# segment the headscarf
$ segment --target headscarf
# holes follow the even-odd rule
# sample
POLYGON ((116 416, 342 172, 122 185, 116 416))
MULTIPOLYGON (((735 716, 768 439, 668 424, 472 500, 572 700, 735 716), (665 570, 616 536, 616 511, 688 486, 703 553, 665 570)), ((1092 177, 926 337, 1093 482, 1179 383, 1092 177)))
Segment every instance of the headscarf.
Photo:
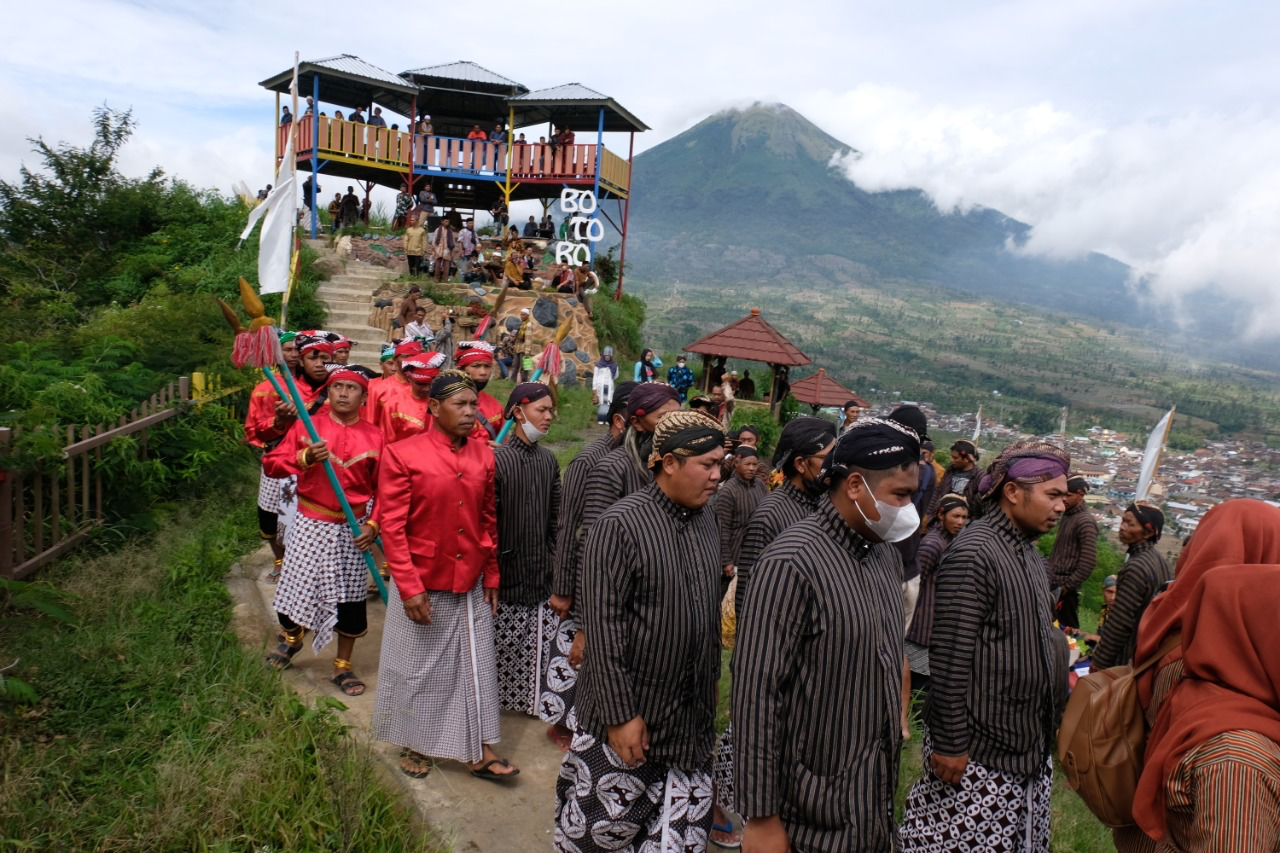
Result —
POLYGON ((300 354, 313 350, 318 350, 327 355, 332 356, 335 349, 335 341, 338 336, 322 330, 305 330, 296 333, 295 341, 300 354))
POLYGON ((1144 502, 1136 502, 1129 505, 1125 511, 1134 515, 1144 532, 1155 534, 1150 538, 1153 543, 1158 541, 1161 537, 1165 520, 1164 514, 1154 505, 1144 502))
POLYGON ((644 382, 637 385, 631 392, 628 398, 626 414, 629 422, 633 417, 639 417, 651 412, 670 401, 679 401, 678 393, 672 386, 658 382, 644 382))
POLYGON ((747 433, 752 433, 759 441, 760 435, 760 431, 755 425, 748 423, 740 427, 737 431, 737 438, 741 438, 742 434, 747 433))
MULTIPOLYGON (((1161 704, 1146 743, 1143 767, 1133 805, 1134 821, 1150 836, 1160 840, 1166 832, 1165 780, 1171 777, 1188 752, 1213 737, 1232 731, 1252 731, 1280 743, 1280 631, 1274 626, 1280 606, 1280 554, 1271 553, 1267 563, 1223 565, 1195 573, 1181 617, 1183 676, 1161 704)), ((1280 524, 1280 511, 1273 508, 1272 529, 1280 524)), ((1181 575, 1174 586, 1185 582, 1181 575)))
POLYGON ((1088 484, 1084 477, 1078 474, 1073 474, 1068 477, 1067 488, 1068 492, 1074 493, 1083 491, 1088 492, 1088 484))
POLYGON ((944 515, 957 508, 969 508, 968 500, 963 495, 952 493, 943 496, 939 501, 937 513, 940 516, 944 515))
MULTIPOLYGON (((1173 582, 1164 593, 1153 599, 1141 621, 1138 633, 1135 660, 1141 662, 1151 657, 1171 634, 1182 630, 1184 613, 1192 601, 1192 590, 1205 573, 1219 566, 1247 564, 1251 565, 1280 563, 1280 510, 1261 501, 1242 499, 1225 502, 1209 510, 1203 517, 1189 543, 1178 559, 1173 582)), ((1139 693, 1144 707, 1150 707, 1157 667, 1139 677, 1139 693)), ((1181 653, 1175 650, 1166 660, 1171 664, 1181 653)))
POLYGON ((532 403, 551 395, 550 388, 545 384, 538 382, 527 382, 518 384, 512 389, 504 410, 504 418, 510 421, 515 406, 532 403))
POLYGON ((381 347, 380 362, 385 362, 393 358, 396 353, 396 346, 392 343, 383 343, 381 347))
POLYGON ((850 426, 837 440, 835 446, 825 459, 817 481, 828 487, 848 474, 850 468, 855 467, 871 470, 886 470, 908 463, 917 463, 920 455, 919 437, 912 429, 896 421, 874 417, 861 419, 850 426))
POLYGON ((794 461, 796 457, 807 457, 818 453, 835 439, 835 424, 828 420, 811 416, 800 416, 789 421, 783 428, 772 458, 772 466, 786 477, 796 476, 794 461))
POLYGON ((611 425, 614 416, 621 413, 625 413, 630 394, 640 384, 629 380, 618 383, 615 387, 613 397, 606 415, 606 423, 611 425))
POLYGON ((334 342, 334 347, 335 351, 341 349, 351 349, 357 344, 343 335, 337 335, 337 338, 334 342))
POLYGON ((421 354, 426 351, 423 345, 420 341, 414 339, 405 339, 395 346, 394 354, 403 357, 409 357, 421 354))
POLYGON ((1105 576, 1102 585, 1104 589, 1109 588, 1115 588, 1118 584, 1118 576, 1115 574, 1105 576))
POLYGON ((755 448, 748 445, 744 445, 735 449, 734 454, 740 458, 758 458, 758 454, 755 448))
POLYGON ((648 467, 653 468, 669 453, 686 458, 705 454, 724 444, 725 435, 718 421, 702 413, 684 410, 677 410, 663 415, 655 427, 652 451, 648 458, 648 467))
POLYGON ((279 342, 282 345, 294 341, 296 338, 298 333, 295 331, 278 330, 279 342))
POLYGON ((900 423, 916 432, 922 441, 927 440, 927 418, 918 406, 904 405, 896 408, 888 415, 888 419, 900 423))
POLYGON ((1003 450, 980 480, 978 486, 979 493, 984 500, 992 500, 1007 481, 1024 485, 1031 485, 1066 476, 1070 468, 1070 457, 1064 450, 1050 443, 1041 441, 1014 442, 1003 450))
POLYGON ((494 359, 494 347, 485 341, 480 340, 460 341, 454 356, 456 366, 460 368, 477 363, 492 363, 494 359))
POLYGON ((367 393, 369 385, 369 379, 361 373, 343 366, 338 369, 331 372, 328 376, 326 387, 333 385, 336 381, 348 381, 356 383, 367 393))
POLYGON ((465 391, 469 390, 476 393, 476 385, 467 374, 458 370, 444 370, 432 382, 430 392, 431 399, 442 401, 465 391))
POLYGON ((432 383, 439 376, 446 359, 443 353, 424 353, 402 360, 401 370, 413 381, 420 384, 432 383))
POLYGON ((964 439, 958 439, 950 448, 951 451, 960 452, 968 455, 976 461, 980 458, 979 452, 975 445, 971 441, 964 439))

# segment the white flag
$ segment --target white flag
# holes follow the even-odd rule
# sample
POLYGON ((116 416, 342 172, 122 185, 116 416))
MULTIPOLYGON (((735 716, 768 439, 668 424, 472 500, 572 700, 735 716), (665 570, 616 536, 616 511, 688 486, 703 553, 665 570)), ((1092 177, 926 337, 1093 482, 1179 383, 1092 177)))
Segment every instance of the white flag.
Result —
MULTIPOLYGON (((287 289, 291 269, 295 227, 297 222, 296 200, 297 194, 296 165, 294 155, 294 133, 291 125, 272 191, 265 200, 251 211, 247 225, 240 237, 241 244, 247 238, 260 219, 264 219, 260 237, 258 270, 259 292, 263 294, 284 293, 287 289)), ((297 81, 296 63, 290 92, 296 95, 297 81)))
POLYGON ((979 438, 981 429, 981 406, 979 406, 975 421, 975 429, 971 441, 976 444, 979 438))
POLYGON ((1155 426, 1145 448, 1135 495, 1135 501, 1143 501, 1148 499, 1150 486, 1157 469, 1174 413, 1176 407, 1170 410, 1155 426))

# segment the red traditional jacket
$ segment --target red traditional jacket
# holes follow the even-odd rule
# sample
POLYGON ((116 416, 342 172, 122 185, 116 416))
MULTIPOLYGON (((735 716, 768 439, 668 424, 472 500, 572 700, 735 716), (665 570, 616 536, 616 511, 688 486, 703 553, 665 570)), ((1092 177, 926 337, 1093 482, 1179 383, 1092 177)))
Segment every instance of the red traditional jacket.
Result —
POLYGON ((401 393, 409 394, 408 380, 401 374, 394 373, 390 376, 376 379, 370 382, 362 412, 363 417, 370 423, 376 425, 380 423, 382 406, 387 399, 398 397, 401 393))
POLYGON ((410 389, 392 396, 385 396, 381 401, 381 410, 377 424, 387 445, 429 430, 432 419, 428 412, 428 400, 415 398, 410 389))
POLYGON ((499 587, 494 453, 482 442, 468 439, 456 448, 447 435, 434 429, 386 446, 378 481, 376 514, 386 558, 402 601, 427 591, 468 593, 482 575, 484 588, 499 587))
MULTIPOLYGON (((269 380, 264 379, 251 393, 245 424, 245 438, 250 445, 262 449, 267 442, 275 440, 285 433, 288 428, 275 428, 275 407, 280 398, 269 380)), ((314 401, 318 392, 313 390, 306 381, 295 380, 300 394, 308 407, 314 401)), ((275 374, 282 387, 288 392, 284 379, 277 370, 275 374)))
MULTIPOLYGON (((374 495, 384 441, 379 429, 361 420, 349 425, 343 425, 325 408, 312 419, 317 433, 329 448, 331 461, 343 492, 358 517, 365 515, 367 505, 374 495)), ((303 464, 302 452, 312 443, 300 419, 292 425, 281 442, 263 458, 263 465, 266 476, 280 478, 297 474, 298 507, 301 514, 316 520, 335 522, 345 521, 345 515, 321 464, 303 464)))
POLYGON ((505 420, 503 413, 503 406, 498 400, 488 393, 482 391, 477 394, 478 411, 476 423, 470 437, 483 442, 494 441, 502 428, 505 420), (485 421, 489 424, 492 431, 485 428, 485 421))

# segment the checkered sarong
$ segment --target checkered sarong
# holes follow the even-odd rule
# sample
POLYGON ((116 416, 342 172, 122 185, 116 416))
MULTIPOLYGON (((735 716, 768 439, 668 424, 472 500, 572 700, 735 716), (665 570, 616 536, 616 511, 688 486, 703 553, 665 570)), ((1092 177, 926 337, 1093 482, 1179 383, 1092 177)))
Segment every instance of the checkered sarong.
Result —
POLYGON ((518 711, 534 717, 538 717, 538 696, 542 673, 552 654, 558 621, 555 613, 546 603, 533 607, 524 605, 500 602, 495 620, 496 652, 500 706, 502 710, 518 711))
POLYGON ((431 625, 420 625, 407 618, 393 582, 388 584, 390 591, 381 649, 373 733, 378 740, 406 747, 427 756, 471 762, 482 760, 482 745, 497 743, 500 738, 499 710, 493 617, 479 581, 469 593, 429 592, 432 608, 431 625))
POLYGON ((713 759, 712 773, 715 789, 715 801, 724 811, 733 811, 735 803, 734 792, 734 758, 732 734, 732 722, 718 739, 713 759))
POLYGON ((286 550, 273 606, 277 612, 314 631, 313 650, 318 653, 330 641, 337 621, 337 603, 364 600, 367 596, 368 571, 362 554, 355 545, 350 530, 345 522, 321 521, 299 514, 288 528, 285 540, 286 550))
POLYGON ((549 723, 562 725, 572 730, 576 728, 576 716, 572 713, 578 672, 571 667, 568 656, 577 631, 576 620, 571 616, 559 621, 549 651, 549 656, 541 674, 538 713, 542 720, 549 723))
POLYGON ((276 514, 280 513, 282 486, 289 478, 278 479, 269 477, 260 469, 260 481, 257 506, 265 512, 276 514))

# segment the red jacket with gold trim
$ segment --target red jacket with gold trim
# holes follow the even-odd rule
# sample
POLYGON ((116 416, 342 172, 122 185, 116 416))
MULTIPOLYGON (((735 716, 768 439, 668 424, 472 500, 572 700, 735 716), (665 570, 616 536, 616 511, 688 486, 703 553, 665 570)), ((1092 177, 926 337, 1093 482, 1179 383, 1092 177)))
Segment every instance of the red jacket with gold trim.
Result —
MULTIPOLYGON (((334 418, 330 410, 324 409, 312 419, 317 433, 328 445, 331 460, 340 485, 357 517, 365 516, 369 502, 374 496, 384 442, 381 431, 360 419, 346 426, 334 418)), ((301 453, 312 444, 303 424, 298 420, 289 429, 282 441, 263 458, 263 465, 266 476, 279 478, 297 474, 298 509, 301 514, 316 520, 335 522, 345 521, 345 516, 321 463, 304 465, 301 453)))

